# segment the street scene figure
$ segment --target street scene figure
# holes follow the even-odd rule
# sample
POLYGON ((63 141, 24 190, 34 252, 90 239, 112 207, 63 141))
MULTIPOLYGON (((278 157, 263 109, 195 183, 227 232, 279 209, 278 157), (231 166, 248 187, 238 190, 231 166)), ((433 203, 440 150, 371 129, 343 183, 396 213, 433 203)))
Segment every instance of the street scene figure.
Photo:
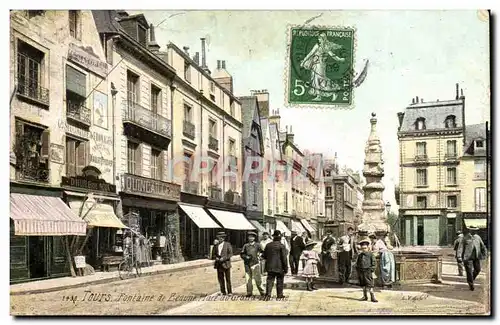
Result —
POLYGON ((351 226, 347 230, 347 234, 339 238, 338 247, 339 250, 338 255, 338 259, 339 281, 342 285, 344 282, 348 282, 351 274, 351 269, 353 260, 357 254, 356 250, 356 246, 354 242, 353 235, 354 230, 351 226))
MULTIPOLYGON (((264 232, 262 235, 262 238, 260 242, 262 252, 263 252, 267 244, 271 243, 272 241, 268 232, 264 232)), ((262 256, 262 254, 260 255, 261 273, 262 276, 267 275, 266 271, 265 270, 265 260, 262 256)))
POLYGON ((305 248, 305 245, 303 237, 299 236, 298 235, 296 231, 292 231, 291 233, 290 252, 290 266, 292 275, 296 275, 298 274, 300 259, 302 252, 305 248))
POLYGON ((281 233, 279 230, 275 230, 273 234, 273 242, 269 243, 264 250, 263 257, 266 261, 266 265, 265 269, 267 273, 266 288, 266 296, 270 298, 274 284, 276 281, 276 286, 277 298, 284 298, 283 289, 284 291, 284 277, 288 270, 287 259, 287 251, 285 247, 281 242, 281 233))
POLYGON ((305 244, 305 248, 300 257, 300 260, 304 261, 303 276, 305 277, 307 285, 307 290, 310 291, 316 290, 314 283, 315 278, 319 277, 318 265, 320 261, 320 257, 319 257, 318 253, 313 250, 314 247, 317 243, 309 239, 305 244))
POLYGON ((359 244, 361 247, 361 251, 358 255, 356 264, 359 282, 359 284, 363 289, 363 296, 360 300, 364 301, 368 300, 367 292, 370 292, 371 300, 373 302, 378 302, 375 297, 373 289, 374 285, 373 274, 375 270, 376 264, 376 260, 374 254, 369 250, 370 242, 368 239, 364 239, 359 242, 359 244))
POLYGON ((455 258, 456 258, 458 273, 459 276, 463 276, 464 268, 464 266, 462 258, 458 256, 457 252, 459 245, 461 241, 464 236, 462 232, 463 231, 457 231, 456 236, 458 237, 455 239, 454 246, 455 258))
POLYGON ((255 282, 257 289, 261 296, 264 296, 265 293, 262 287, 261 268, 260 261, 260 257, 263 251, 260 243, 256 242, 257 233, 253 232, 248 232, 247 236, 248 242, 244 245, 240 254, 241 257, 244 262, 246 284, 247 290, 247 296, 249 297, 253 295, 253 282, 255 282))
POLYGON ((457 262, 463 262, 465 269, 467 278, 467 282, 471 291, 474 291, 474 281, 481 271, 481 261, 487 257, 487 253, 486 248, 480 236, 476 233, 478 228, 473 227, 469 227, 464 236, 460 241, 457 250, 457 262))
POLYGON ((328 276, 332 276, 335 267, 334 262, 332 255, 332 247, 337 243, 333 235, 332 231, 328 230, 326 233, 326 238, 323 240, 321 248, 321 260, 320 267, 322 271, 323 269, 322 275, 328 276))
POLYGON ((214 253, 211 255, 215 258, 214 267, 217 271, 217 278, 220 286, 220 290, 222 295, 232 294, 231 273, 231 257, 233 256, 233 252, 231 244, 225 240, 226 238, 226 232, 218 232, 217 235, 218 244, 213 247, 214 253))

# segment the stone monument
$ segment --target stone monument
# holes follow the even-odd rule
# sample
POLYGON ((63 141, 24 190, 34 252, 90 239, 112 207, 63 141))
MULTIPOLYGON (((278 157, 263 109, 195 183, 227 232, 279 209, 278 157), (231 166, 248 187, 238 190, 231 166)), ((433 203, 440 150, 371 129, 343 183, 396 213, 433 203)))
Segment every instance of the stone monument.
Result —
POLYGON ((366 184, 363 188, 364 192, 364 198, 362 206, 363 214, 362 212, 361 223, 358 227, 358 233, 362 238, 373 232, 377 237, 386 235, 390 230, 387 221, 385 211, 385 206, 382 195, 385 188, 381 181, 384 175, 383 161, 382 156, 382 150, 379 138, 376 131, 376 125, 377 121, 375 113, 372 113, 372 118, 370 119, 371 129, 365 148, 365 158, 364 162, 363 175, 366 179, 366 184))

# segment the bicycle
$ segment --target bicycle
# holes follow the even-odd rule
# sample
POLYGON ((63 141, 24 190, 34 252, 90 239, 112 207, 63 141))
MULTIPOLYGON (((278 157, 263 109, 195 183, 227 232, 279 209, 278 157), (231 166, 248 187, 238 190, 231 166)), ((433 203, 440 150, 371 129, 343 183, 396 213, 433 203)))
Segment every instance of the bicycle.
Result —
POLYGON ((130 253, 119 265, 118 270, 120 279, 122 280, 134 277, 140 277, 142 273, 141 267, 139 262, 137 260, 136 261, 130 253))

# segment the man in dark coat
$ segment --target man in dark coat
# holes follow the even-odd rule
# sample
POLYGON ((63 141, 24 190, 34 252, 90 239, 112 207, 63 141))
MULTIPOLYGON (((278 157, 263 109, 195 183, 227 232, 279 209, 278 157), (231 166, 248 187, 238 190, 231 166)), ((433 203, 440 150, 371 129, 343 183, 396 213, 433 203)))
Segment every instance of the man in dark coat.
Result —
POLYGON ((219 232, 217 235, 218 244, 213 246, 212 258, 215 259, 214 267, 217 271, 217 275, 222 295, 232 294, 231 275, 231 258, 233 254, 232 247, 229 242, 225 241, 226 235, 224 232, 219 232))
POLYGON ((356 246, 354 242, 353 235, 354 230, 351 226, 347 230, 347 234, 341 237, 340 238, 338 244, 339 251, 338 256, 339 282, 342 284, 346 281, 348 284, 351 273, 351 264, 356 253, 356 246))
POLYGON ((323 240, 321 248, 321 261, 320 265, 321 269, 320 274, 330 276, 333 274, 334 262, 332 257, 331 248, 336 242, 335 238, 334 238, 331 230, 326 231, 326 236, 323 240))
POLYGON ((257 234, 254 232, 248 232, 247 236, 248 242, 244 245, 240 254, 241 257, 244 262, 246 284, 247 288, 247 297, 251 297, 253 293, 253 285, 252 281, 255 281, 258 290, 261 296, 264 296, 264 291, 262 287, 260 264, 260 258, 262 251, 260 243, 256 242, 257 234))
POLYGON ((305 246, 304 239, 300 236, 298 236, 296 231, 292 231, 291 233, 290 254, 290 266, 292 275, 297 275, 298 273, 299 263, 302 252, 305 248, 305 246))
POLYGON ((467 279, 468 284, 471 291, 475 290, 474 289, 474 281, 480 272, 481 270, 481 260, 484 260, 487 256, 486 248, 480 236, 475 233, 478 229, 470 227, 466 232, 465 236, 463 237, 458 245, 457 252, 456 251, 457 262, 463 262, 465 268, 467 279))
POLYGON ((457 262, 458 274, 459 276, 463 276, 463 272, 464 268, 463 262, 458 258, 456 252, 461 241, 463 237, 463 233, 460 231, 459 231, 456 233, 457 237, 454 243, 454 247, 455 255, 457 262))
POLYGON ((263 254, 263 258, 266 260, 265 269, 267 273, 266 296, 270 298, 275 280, 276 278, 277 298, 284 298, 283 292, 284 286, 284 277, 288 270, 287 259, 287 251, 285 247, 281 242, 281 232, 277 229, 273 234, 273 242, 266 245, 263 254))

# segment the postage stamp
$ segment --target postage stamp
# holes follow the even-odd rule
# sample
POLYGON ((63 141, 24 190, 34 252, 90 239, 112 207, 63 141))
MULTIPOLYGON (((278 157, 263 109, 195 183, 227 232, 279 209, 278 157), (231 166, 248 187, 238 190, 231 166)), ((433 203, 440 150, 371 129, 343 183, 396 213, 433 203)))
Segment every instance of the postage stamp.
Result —
POLYGON ((341 107, 348 108, 353 105, 353 86, 354 72, 353 74, 355 43, 355 28, 351 27, 303 26, 290 26, 288 32, 289 39, 287 56, 286 99, 286 105, 290 107, 341 107))

